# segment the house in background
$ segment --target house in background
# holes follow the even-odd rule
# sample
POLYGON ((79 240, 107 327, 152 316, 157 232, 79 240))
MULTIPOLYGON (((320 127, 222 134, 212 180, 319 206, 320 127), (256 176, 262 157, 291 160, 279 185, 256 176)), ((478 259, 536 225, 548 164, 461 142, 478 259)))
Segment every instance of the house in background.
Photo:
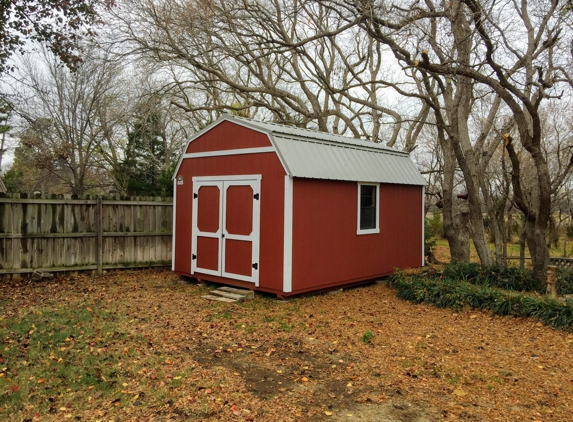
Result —
POLYGON ((282 125, 225 115, 193 137, 188 143, 174 175, 174 216, 173 269, 178 275, 276 294, 280 297, 347 286, 391 274, 395 268, 418 267, 424 265, 424 181, 407 153, 367 141, 282 125))

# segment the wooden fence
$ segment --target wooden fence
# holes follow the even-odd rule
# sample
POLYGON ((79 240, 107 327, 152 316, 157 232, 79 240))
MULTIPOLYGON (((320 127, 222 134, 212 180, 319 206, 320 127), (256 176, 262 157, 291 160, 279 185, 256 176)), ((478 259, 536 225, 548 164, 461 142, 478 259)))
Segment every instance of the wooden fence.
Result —
POLYGON ((100 273, 105 269, 162 266, 170 265, 172 245, 172 198, 144 198, 118 199, 97 197, 74 198, 70 195, 50 195, 0 194, 0 275, 30 273, 36 271, 56 272, 63 271, 96 270, 100 273))
MULTIPOLYGON (((550 265, 553 265, 561 267, 571 269, 569 268, 573 268, 573 258, 561 257, 550 257, 550 265)), ((508 255, 507 260, 518 260, 522 258, 519 257, 509 256, 508 255)), ((529 257, 525 257, 522 259, 526 260, 531 260, 531 258, 529 257)))

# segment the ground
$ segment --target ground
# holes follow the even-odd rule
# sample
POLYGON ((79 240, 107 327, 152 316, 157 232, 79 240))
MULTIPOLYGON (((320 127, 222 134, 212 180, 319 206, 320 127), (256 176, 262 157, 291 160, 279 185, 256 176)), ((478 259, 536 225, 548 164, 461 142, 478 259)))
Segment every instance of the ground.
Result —
POLYGON ((571 421, 573 388, 573 334, 556 331, 531 320, 499 317, 469 309, 459 312, 406 302, 398 299, 392 287, 382 283, 319 296, 309 296, 284 302, 259 294, 254 300, 233 305, 200 299, 212 286, 184 284, 168 271, 132 271, 93 277, 84 275, 39 283, 10 281, 0 283, 0 305, 4 310, 0 316, 0 420, 21 421, 101 420, 132 421, 203 420, 208 421, 425 421, 448 420, 487 421, 571 421))

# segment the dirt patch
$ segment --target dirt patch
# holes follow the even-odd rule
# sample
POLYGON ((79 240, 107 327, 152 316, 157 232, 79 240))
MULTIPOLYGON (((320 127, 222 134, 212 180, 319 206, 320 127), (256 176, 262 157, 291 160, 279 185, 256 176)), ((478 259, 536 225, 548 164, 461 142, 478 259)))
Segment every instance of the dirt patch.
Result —
MULTIPOLYGON (((421 422, 437 420, 439 412, 428 405, 413 404, 405 400, 404 392, 397 388, 381 386, 374 390, 372 385, 362 385, 358 376, 345 377, 343 373, 346 369, 344 365, 344 357, 348 362, 349 356, 333 353, 337 349, 333 349, 327 354, 310 353, 301 342, 296 341, 289 343, 268 345, 262 350, 254 345, 254 350, 232 352, 236 344, 227 344, 223 346, 204 344, 194 350, 194 359, 204 367, 224 367, 243 380, 248 391, 263 400, 277 399, 279 395, 287 397, 292 405, 299 407, 302 415, 308 414, 312 409, 315 415, 313 419, 346 420, 352 418, 373 421, 388 421, 421 422)), ((316 341, 311 347, 316 346, 316 341)))

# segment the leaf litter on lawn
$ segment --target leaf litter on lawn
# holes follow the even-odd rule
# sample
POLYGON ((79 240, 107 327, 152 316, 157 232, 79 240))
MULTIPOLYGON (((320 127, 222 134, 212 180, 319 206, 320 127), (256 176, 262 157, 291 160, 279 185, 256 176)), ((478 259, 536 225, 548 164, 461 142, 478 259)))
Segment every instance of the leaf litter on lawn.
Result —
POLYGON ((100 277, 84 275, 41 283, 11 282, 0 283, 0 302, 5 310, 0 317, 0 420, 210 420, 303 421, 326 420, 412 421, 451 420, 518 420, 569 421, 573 386, 573 336, 524 319, 502 318, 471 310, 458 312, 408 303, 396 298, 394 289, 382 284, 346 290, 338 295, 307 296, 280 303, 264 295, 238 304, 221 304, 200 299, 210 286, 179 283, 171 272, 148 270, 109 273, 100 277))

